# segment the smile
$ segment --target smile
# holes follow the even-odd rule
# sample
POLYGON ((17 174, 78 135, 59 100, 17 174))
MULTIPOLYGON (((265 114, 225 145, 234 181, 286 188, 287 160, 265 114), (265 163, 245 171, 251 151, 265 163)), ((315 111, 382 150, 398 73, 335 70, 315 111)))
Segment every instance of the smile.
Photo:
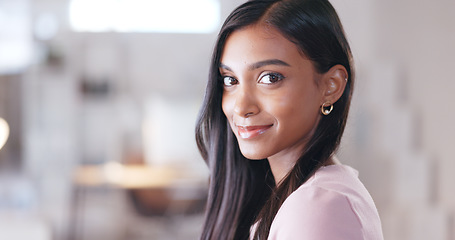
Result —
POLYGON ((250 139, 255 137, 264 133, 270 128, 274 125, 272 123, 271 125, 267 125, 249 126, 237 126, 239 136, 244 139, 250 139))

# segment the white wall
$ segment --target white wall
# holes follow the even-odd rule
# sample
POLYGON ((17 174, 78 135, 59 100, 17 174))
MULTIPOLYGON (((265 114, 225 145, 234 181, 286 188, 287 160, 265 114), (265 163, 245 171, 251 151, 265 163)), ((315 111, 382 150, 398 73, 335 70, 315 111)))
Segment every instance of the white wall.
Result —
POLYGON ((339 11, 352 44, 358 73, 356 89, 349 127, 342 150, 342 155, 360 170, 361 177, 373 194, 382 217, 386 239, 455 239, 454 226, 455 192, 451 183, 455 182, 455 177, 452 173, 455 167, 451 150, 455 141, 455 115, 450 104, 454 99, 452 93, 455 83, 451 70, 455 65, 453 57, 455 50, 455 17, 452 13, 455 6, 454 1, 363 1, 333 0, 334 4, 339 11))

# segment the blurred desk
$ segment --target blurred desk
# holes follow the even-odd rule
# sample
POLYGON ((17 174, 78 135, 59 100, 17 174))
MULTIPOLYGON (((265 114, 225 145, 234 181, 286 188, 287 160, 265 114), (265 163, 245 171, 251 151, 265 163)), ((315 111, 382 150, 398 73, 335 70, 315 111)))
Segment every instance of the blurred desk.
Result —
MULTIPOLYGON (((156 167, 140 164, 125 165, 117 163, 109 163, 101 165, 83 165, 75 169, 74 176, 73 206, 72 221, 72 228, 69 239, 92 239, 85 234, 87 226, 93 226, 87 222, 90 221, 90 212, 91 196, 96 195, 108 204, 99 207, 107 209, 114 209, 111 211, 125 211, 121 215, 131 215, 131 204, 138 215, 134 215, 137 217, 163 217, 167 218, 178 215, 180 216, 195 213, 201 213, 205 205, 205 201, 207 196, 208 180, 208 176, 183 168, 177 168, 170 166, 164 166, 156 167), (112 206, 112 202, 118 201, 109 194, 113 192, 122 193, 127 196, 126 201, 116 206, 112 206), (127 206, 129 201, 130 208, 127 206)), ((114 216, 112 220, 118 220, 114 216)))
POLYGON ((195 173, 184 169, 180 169, 173 167, 166 166, 154 167, 142 164, 128 165, 124 165, 112 162, 102 165, 83 165, 76 169, 74 176, 74 181, 76 185, 89 187, 94 186, 109 185, 127 189, 134 189, 153 188, 179 186, 182 187, 199 187, 207 185, 207 177, 195 173))

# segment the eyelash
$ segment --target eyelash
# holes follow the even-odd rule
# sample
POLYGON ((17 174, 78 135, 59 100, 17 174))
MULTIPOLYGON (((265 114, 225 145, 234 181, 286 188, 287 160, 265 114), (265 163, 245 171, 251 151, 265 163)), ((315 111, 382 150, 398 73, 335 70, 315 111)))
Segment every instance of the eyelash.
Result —
POLYGON ((270 85, 278 82, 284 79, 285 77, 281 74, 273 72, 269 73, 267 73, 263 75, 260 76, 259 81, 259 82, 265 84, 270 85), (273 80, 268 83, 261 82, 262 81, 264 77, 265 77, 268 76, 271 78, 275 78, 275 80, 273 80))
MULTIPOLYGON (((260 76, 259 79, 258 83, 266 84, 267 85, 271 85, 284 79, 285 77, 281 74, 273 72, 271 73, 267 73, 260 76), (267 83, 263 82, 264 77, 267 77, 268 75, 271 79, 272 78, 276 80, 272 80, 267 83)), ((224 86, 228 87, 238 84, 238 80, 233 77, 229 76, 222 76, 223 84, 224 86)))

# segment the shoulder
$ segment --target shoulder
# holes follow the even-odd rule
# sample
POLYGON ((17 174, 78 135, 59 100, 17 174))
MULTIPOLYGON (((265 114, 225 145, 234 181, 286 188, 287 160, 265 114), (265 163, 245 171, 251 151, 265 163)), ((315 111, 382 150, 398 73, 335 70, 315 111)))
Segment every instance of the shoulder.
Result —
POLYGON ((348 199, 344 196, 336 192, 319 187, 308 188, 300 189, 288 197, 276 216, 271 228, 270 235, 270 239, 310 239, 314 240, 343 239, 353 239, 351 240, 361 239, 361 224, 348 199), (343 236, 343 238, 338 237, 343 236))
POLYGON ((373 202, 368 192, 357 178, 356 171, 351 168, 344 166, 335 166, 326 168, 320 170, 304 184, 295 191, 287 198, 278 212, 272 224, 270 234, 270 239, 289 240, 294 239, 333 240, 382 239, 382 234, 379 217, 373 202), (364 222, 372 220, 373 224, 364 222), (372 238, 373 234, 377 236, 372 238))

